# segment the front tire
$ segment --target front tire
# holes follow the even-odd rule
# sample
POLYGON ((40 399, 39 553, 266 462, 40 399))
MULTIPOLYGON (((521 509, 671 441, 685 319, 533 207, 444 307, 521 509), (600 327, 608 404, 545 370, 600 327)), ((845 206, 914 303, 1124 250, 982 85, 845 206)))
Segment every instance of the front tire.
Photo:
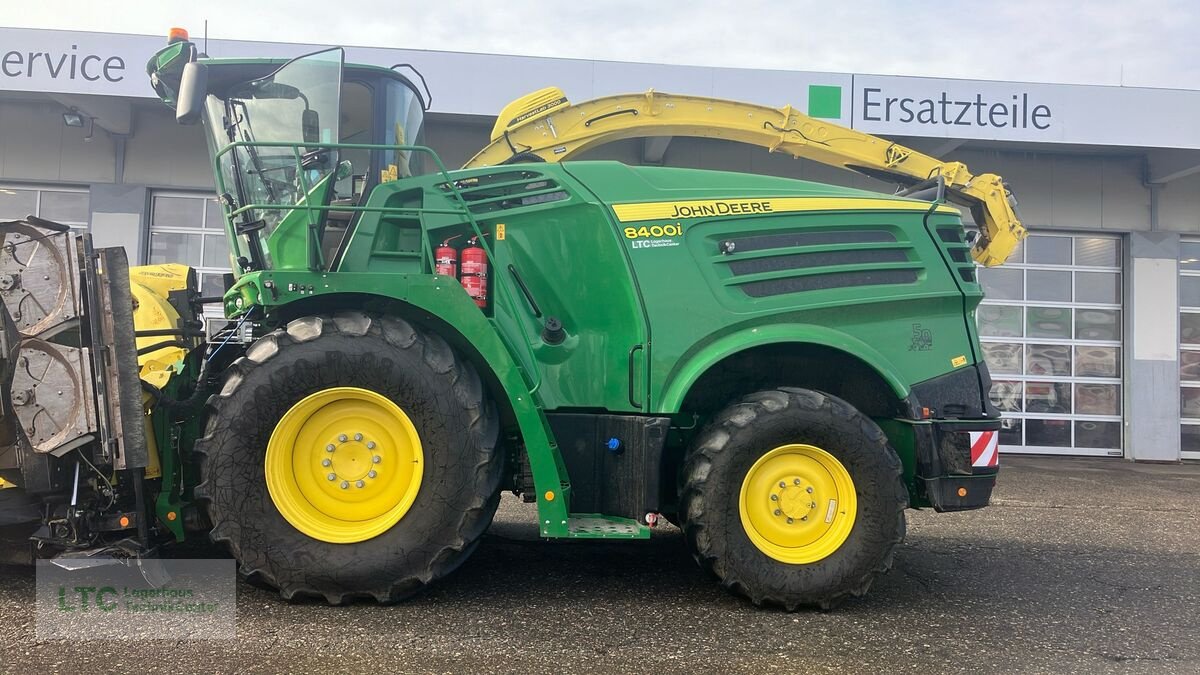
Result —
POLYGON ((435 334, 419 330, 401 319, 350 312, 298 319, 258 340, 227 370, 222 390, 211 399, 205 436, 194 445, 201 460, 197 497, 208 509, 214 541, 227 545, 245 576, 278 588, 282 597, 318 596, 335 605, 358 596, 389 603, 407 597, 454 570, 468 557, 492 519, 498 503, 502 458, 495 448, 499 421, 475 370, 435 334))
POLYGON ((684 535, 698 563, 718 578, 725 588, 750 598, 756 605, 777 604, 791 611, 803 605, 830 609, 848 597, 865 595, 875 577, 891 568, 894 551, 905 534, 904 510, 909 502, 899 458, 877 425, 843 400, 820 392, 791 387, 755 393, 721 411, 696 439, 684 463, 681 509, 684 535))

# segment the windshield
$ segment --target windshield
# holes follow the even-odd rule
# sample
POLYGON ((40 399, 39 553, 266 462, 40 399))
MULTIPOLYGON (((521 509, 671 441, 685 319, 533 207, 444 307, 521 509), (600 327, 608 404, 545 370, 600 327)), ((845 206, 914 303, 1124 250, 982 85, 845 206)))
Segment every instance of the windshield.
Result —
MULTIPOLYGON (((388 145, 424 145, 423 128, 424 111, 421 100, 409 86, 396 80, 388 80, 386 86, 386 98, 385 119, 387 123, 384 143, 388 145)), ((394 168, 395 174, 392 178, 401 178, 426 173, 423 163, 424 154, 398 150, 392 152, 385 162, 385 167, 390 173, 394 168)))
MULTIPOLYGON (((343 55, 342 49, 332 49, 301 57, 288 63, 269 76, 234 86, 223 99, 210 95, 207 100, 207 127, 214 154, 234 142, 314 144, 337 143, 343 55)), ((238 207, 251 204, 265 205, 237 218, 237 252, 239 257, 258 258, 263 267, 271 267, 273 254, 267 241, 279 224, 296 210, 270 207, 304 204, 307 195, 335 171, 338 163, 337 152, 328 149, 307 151, 301 146, 302 168, 298 170, 296 152, 292 147, 239 147, 220 156, 221 189, 232 197, 238 207), (258 255, 253 250, 256 246, 262 249, 258 255)))

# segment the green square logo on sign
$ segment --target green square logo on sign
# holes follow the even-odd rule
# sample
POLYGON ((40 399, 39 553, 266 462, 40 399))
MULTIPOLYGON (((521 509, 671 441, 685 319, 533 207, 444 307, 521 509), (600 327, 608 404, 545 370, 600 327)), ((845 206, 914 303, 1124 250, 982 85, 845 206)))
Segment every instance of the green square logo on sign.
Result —
POLYGON ((838 86, 818 85, 809 85, 808 92, 808 114, 812 117, 830 119, 841 119, 841 98, 842 88, 838 86))

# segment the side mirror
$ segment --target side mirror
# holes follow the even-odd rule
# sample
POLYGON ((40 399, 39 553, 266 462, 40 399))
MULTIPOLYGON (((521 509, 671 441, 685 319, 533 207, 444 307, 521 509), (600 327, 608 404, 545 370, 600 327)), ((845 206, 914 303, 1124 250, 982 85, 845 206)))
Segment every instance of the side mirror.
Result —
POLYGON ((185 63, 182 73, 176 104, 176 118, 178 123, 187 125, 194 124, 200 119, 207 93, 207 66, 196 62, 185 63))
POLYGON ((303 141, 307 144, 317 144, 321 143, 321 133, 320 129, 319 116, 316 110, 306 108, 302 113, 301 117, 303 141))

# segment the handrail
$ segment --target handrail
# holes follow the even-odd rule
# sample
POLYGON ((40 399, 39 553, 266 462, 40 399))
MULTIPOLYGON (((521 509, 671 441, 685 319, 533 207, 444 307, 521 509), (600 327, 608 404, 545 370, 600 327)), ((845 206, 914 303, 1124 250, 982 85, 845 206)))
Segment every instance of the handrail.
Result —
MULTIPOLYGON (((471 228, 491 265, 495 264, 493 252, 466 200, 437 153, 427 146, 347 143, 318 143, 271 141, 235 141, 224 146, 213 155, 214 174, 217 179, 218 194, 228 193, 220 159, 240 148, 287 148, 291 150, 296 163, 297 176, 305 195, 304 203, 286 204, 268 204, 254 203, 243 205, 231 210, 226 205, 227 233, 232 246, 238 233, 233 223, 234 217, 255 210, 269 210, 292 211, 303 209, 309 214, 310 236, 306 237, 308 260, 317 262, 319 272, 325 268, 320 245, 313 224, 318 222, 318 214, 329 211, 374 212, 417 215, 422 214, 461 215, 471 228), (426 154, 431 158, 452 199, 460 205, 461 209, 433 209, 406 207, 314 205, 308 197, 316 185, 310 185, 306 171, 303 167, 302 147, 308 152, 315 150, 360 150, 405 151, 426 154)), ((433 269, 432 252, 428 245, 422 245, 422 269, 433 269)), ((418 219, 424 243, 428 238, 428 232, 423 220, 418 219)))

